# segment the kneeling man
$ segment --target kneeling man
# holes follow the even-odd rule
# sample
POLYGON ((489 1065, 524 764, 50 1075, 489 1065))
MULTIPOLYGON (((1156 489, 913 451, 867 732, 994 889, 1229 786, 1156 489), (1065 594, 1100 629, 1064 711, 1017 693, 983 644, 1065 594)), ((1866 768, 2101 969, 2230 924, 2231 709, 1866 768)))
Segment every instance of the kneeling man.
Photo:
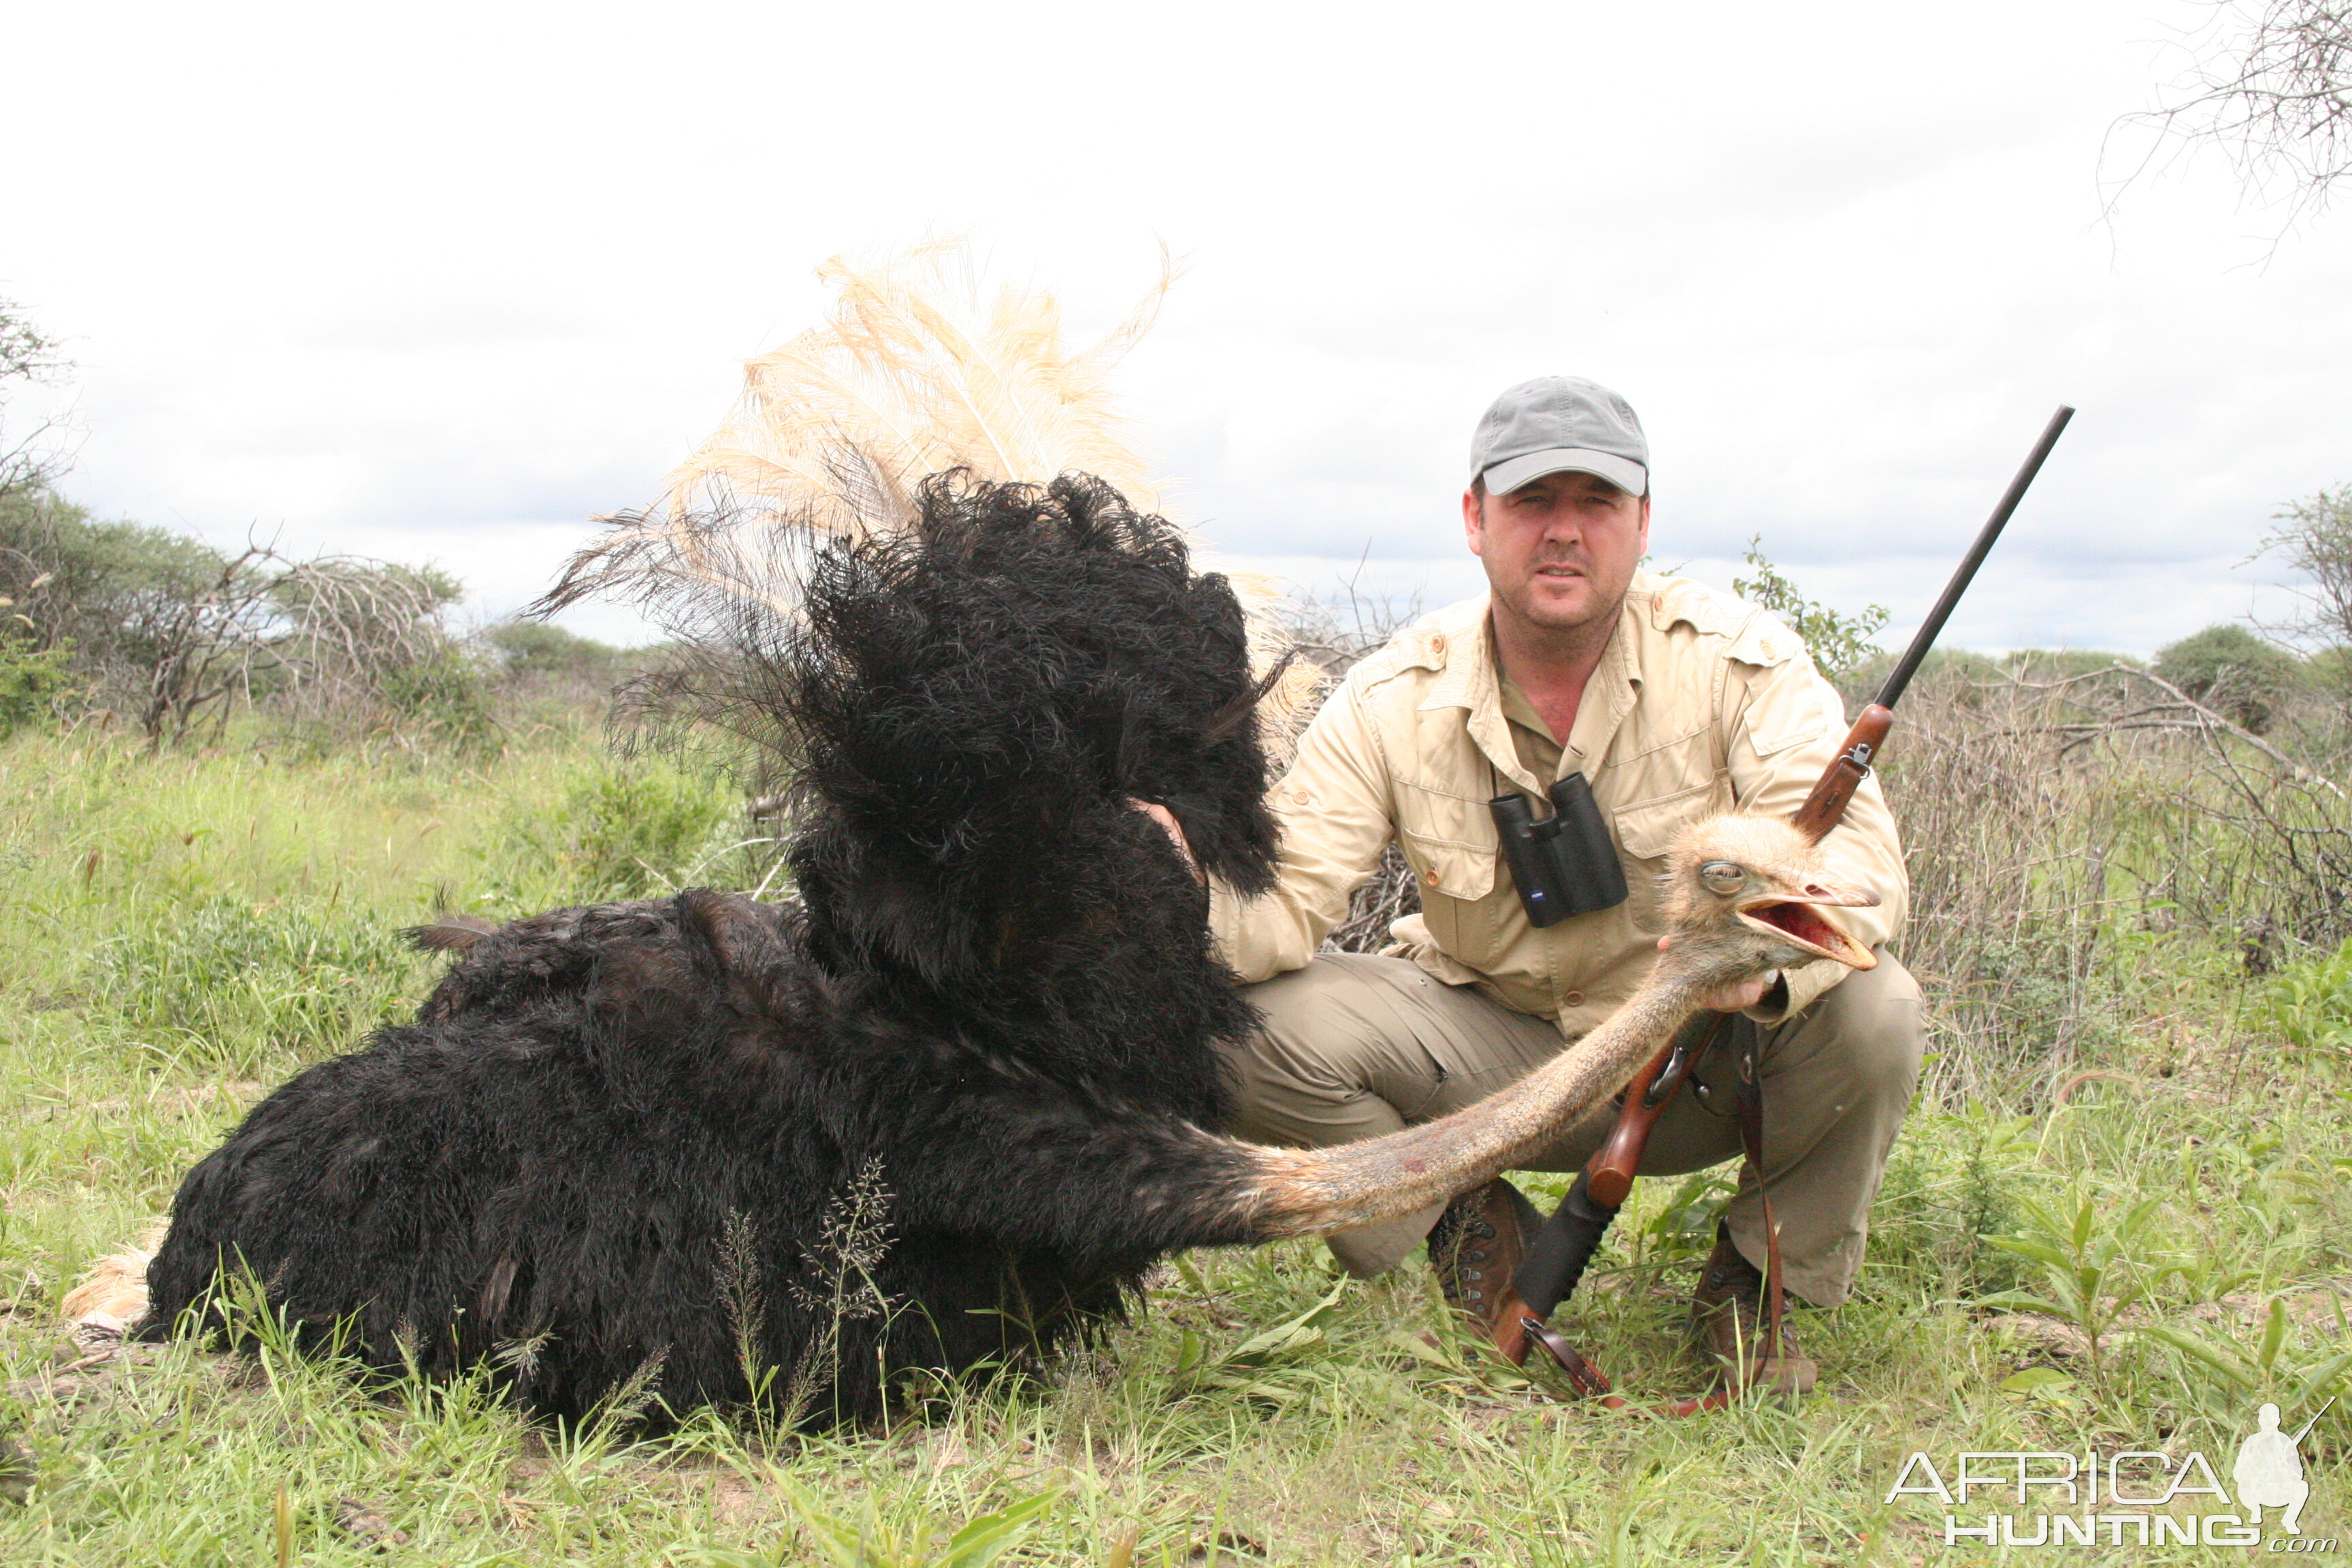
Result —
MULTIPOLYGON (((1651 521, 1647 440, 1623 398, 1580 378, 1543 378, 1509 389, 1478 424, 1463 511, 1469 550, 1483 563, 1488 593, 1427 616, 1353 668, 1308 729, 1273 800, 1286 835, 1278 888, 1251 901, 1213 889, 1213 929, 1267 1021, 1263 1037, 1231 1056, 1241 1136, 1309 1147, 1373 1136, 1465 1107, 1528 1072, 1613 1012, 1654 957, 1664 858, 1683 826, 1727 809, 1790 816, 1835 754, 1846 727, 1841 700, 1787 627, 1766 613, 1685 579, 1641 571, 1651 521), (1548 786, 1580 772, 1612 833, 1630 895, 1622 903, 1539 928, 1530 923, 1500 849, 1489 800, 1518 791, 1545 816, 1548 786), (1317 953, 1391 842, 1412 867, 1423 912, 1398 921, 1384 956, 1317 953)), ((1911 976, 1882 951, 1899 927, 1908 889, 1893 824, 1875 779, 1864 782, 1823 852, 1841 879, 1880 892, 1878 909, 1852 910, 1851 929, 1882 958, 1864 973, 1822 962, 1715 997, 1731 1021, 1650 1139, 1643 1173, 1686 1173, 1740 1156, 1737 1065, 1754 1044, 1765 1088, 1763 1185, 1780 1227, 1785 1279, 1791 1293, 1824 1307, 1847 1297, 1863 1258, 1868 1212, 1922 1059, 1918 992, 1911 976)), ((1500 1342, 1513 1326, 1493 1321, 1536 1212, 1500 1179, 1439 1212, 1331 1235, 1331 1250, 1359 1276, 1386 1270, 1427 1237, 1445 1296, 1500 1342)), ((1809 1389, 1815 1369, 1784 1335, 1780 1358, 1765 1360, 1757 1326, 1766 1241, 1753 1173, 1744 1176, 1696 1291, 1695 1325, 1735 1386, 1809 1389)), ((1601 1107, 1533 1168, 1579 1169, 1605 1136, 1616 1109, 1601 1107)))

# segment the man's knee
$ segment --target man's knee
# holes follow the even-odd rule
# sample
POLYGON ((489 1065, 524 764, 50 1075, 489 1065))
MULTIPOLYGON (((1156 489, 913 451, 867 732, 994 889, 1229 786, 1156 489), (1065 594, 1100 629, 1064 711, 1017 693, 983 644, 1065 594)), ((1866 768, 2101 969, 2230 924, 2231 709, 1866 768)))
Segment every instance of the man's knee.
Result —
POLYGON ((1835 1063, 1840 1077, 1864 1094, 1906 1100, 1915 1089, 1924 1055, 1925 1038, 1922 994, 1914 976, 1882 949, 1876 968, 1853 973, 1820 997, 1807 1012, 1781 1026, 1790 1055, 1805 1062, 1835 1063))
POLYGON ((1265 1026, 1257 1039, 1227 1048, 1244 1127, 1264 1122, 1259 1108, 1276 1104, 1288 1108, 1281 1142, 1320 1145, 1368 1136, 1455 1110, 1513 1080, 1559 1049, 1560 1038, 1551 1021, 1516 1013, 1471 989, 1445 985, 1407 960, 1326 953, 1304 967, 1247 988, 1245 995, 1262 1013, 1265 1026))

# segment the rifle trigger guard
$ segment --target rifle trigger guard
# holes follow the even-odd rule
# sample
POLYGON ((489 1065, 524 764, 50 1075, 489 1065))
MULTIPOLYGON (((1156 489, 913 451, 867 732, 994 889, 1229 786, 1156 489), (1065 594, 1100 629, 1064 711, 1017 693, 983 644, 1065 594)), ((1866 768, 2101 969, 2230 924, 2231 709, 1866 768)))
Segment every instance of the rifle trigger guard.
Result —
POLYGON ((1691 1068, 1693 1054, 1687 1043, 1678 1037, 1673 1045, 1667 1062, 1653 1079, 1643 1094, 1643 1102, 1645 1109, 1655 1108, 1674 1092, 1691 1068))

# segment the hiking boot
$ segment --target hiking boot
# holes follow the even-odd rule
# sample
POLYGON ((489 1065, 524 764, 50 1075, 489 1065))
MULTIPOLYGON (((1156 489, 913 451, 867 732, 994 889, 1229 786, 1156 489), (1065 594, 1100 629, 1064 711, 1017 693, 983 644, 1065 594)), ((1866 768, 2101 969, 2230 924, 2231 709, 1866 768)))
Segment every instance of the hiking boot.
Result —
POLYGON ((1428 1236, 1429 1258, 1447 1305, 1470 1318, 1491 1342, 1514 1363, 1523 1361, 1527 1351, 1518 1319, 1528 1311, 1510 1286, 1530 1235, 1542 1224, 1540 1212, 1507 1181, 1498 1177, 1450 1203, 1428 1236))
POLYGON ((1817 1379, 1817 1365, 1798 1349, 1784 1315, 1778 1355, 1767 1355, 1762 1314, 1765 1280, 1761 1273, 1738 1252, 1725 1226, 1719 1225, 1716 1245, 1703 1269, 1693 1298, 1692 1319, 1694 1335, 1717 1365, 1727 1388, 1736 1395, 1755 1390, 1796 1396, 1811 1392, 1817 1379))

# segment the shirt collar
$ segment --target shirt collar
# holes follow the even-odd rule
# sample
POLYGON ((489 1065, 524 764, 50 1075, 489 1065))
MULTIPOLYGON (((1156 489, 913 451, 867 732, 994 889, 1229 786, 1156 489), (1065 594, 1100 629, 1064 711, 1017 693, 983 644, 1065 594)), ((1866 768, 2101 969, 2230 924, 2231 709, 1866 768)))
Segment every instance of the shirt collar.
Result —
MULTIPOLYGON (((1522 787, 1541 795, 1550 781, 1537 781, 1521 767, 1502 710, 1500 688, 1491 639, 1489 595, 1482 595, 1430 616, 1426 646, 1438 671, 1418 710, 1464 709, 1469 735, 1493 766, 1522 787)), ((1635 703, 1641 683, 1635 616, 1649 613, 1653 579, 1639 572, 1620 611, 1617 626, 1588 685, 1562 754, 1589 773, 1593 761, 1604 754, 1621 722, 1635 703)))

